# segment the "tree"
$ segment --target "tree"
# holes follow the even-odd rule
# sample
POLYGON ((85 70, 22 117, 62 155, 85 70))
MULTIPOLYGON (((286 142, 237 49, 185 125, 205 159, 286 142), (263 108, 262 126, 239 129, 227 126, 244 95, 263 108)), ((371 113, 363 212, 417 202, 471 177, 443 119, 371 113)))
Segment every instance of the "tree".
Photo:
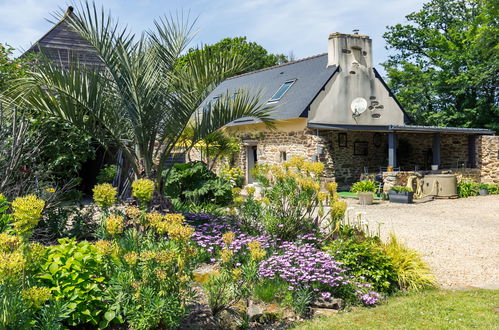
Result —
MULTIPOLYGON (((156 174, 161 172, 168 157, 174 150, 185 129, 193 129, 193 144, 234 120, 246 116, 256 118, 271 126, 270 109, 260 102, 258 93, 252 95, 241 89, 235 96, 227 91, 215 104, 210 104, 201 110, 200 106, 206 97, 219 83, 245 66, 245 60, 236 55, 228 57, 218 54, 198 53, 191 56, 182 67, 178 65, 180 55, 192 38, 192 26, 180 16, 155 21, 156 30, 137 37, 125 29, 121 29, 103 9, 99 12, 94 5, 83 3, 79 9, 78 17, 68 16, 70 26, 93 46, 102 62, 102 68, 92 69, 73 61, 66 70, 48 61, 38 61, 27 78, 20 78, 9 91, 8 95, 13 101, 35 109, 53 118, 70 123, 81 131, 87 133, 108 148, 119 148, 129 163, 136 177, 143 176, 155 179, 161 192, 162 176, 156 174)), ((61 11, 60 20, 65 15, 61 11)))
POLYGON ((288 58, 282 54, 268 54, 267 50, 255 42, 248 42, 246 37, 237 37, 233 38, 226 38, 212 45, 205 45, 202 49, 194 48, 189 49, 188 53, 182 58, 181 63, 185 63, 190 57, 202 52, 214 55, 229 56, 232 54, 236 54, 245 59, 247 65, 235 73, 235 75, 253 71, 288 62, 288 58))
POLYGON ((419 11, 406 16, 410 24, 390 26, 384 36, 388 44, 387 48, 395 51, 383 65, 387 72, 390 86, 404 107, 412 116, 416 124, 429 125, 473 127, 484 127, 499 130, 499 115, 497 86, 499 55, 499 31, 498 27, 499 13, 499 2, 492 0, 432 0, 419 11))

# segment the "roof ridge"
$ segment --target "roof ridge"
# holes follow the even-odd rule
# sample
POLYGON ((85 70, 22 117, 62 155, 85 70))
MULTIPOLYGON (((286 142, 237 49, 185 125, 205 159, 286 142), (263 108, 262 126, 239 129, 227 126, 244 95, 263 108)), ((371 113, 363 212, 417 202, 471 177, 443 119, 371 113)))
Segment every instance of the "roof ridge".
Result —
POLYGON ((285 66, 301 62, 319 57, 327 55, 329 53, 322 53, 320 54, 319 54, 304 58, 293 61, 288 62, 273 66, 253 71, 244 73, 234 76, 228 78, 225 80, 229 80, 248 75, 264 71, 270 70, 276 68, 285 66))

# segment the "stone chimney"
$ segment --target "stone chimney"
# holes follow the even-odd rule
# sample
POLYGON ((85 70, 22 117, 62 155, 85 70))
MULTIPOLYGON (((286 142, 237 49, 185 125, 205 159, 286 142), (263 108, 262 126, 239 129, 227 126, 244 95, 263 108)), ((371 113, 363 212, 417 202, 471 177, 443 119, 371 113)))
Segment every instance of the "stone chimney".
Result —
POLYGON ((334 33, 329 35, 328 46, 328 66, 334 65, 339 66, 344 71, 350 72, 351 71, 356 71, 360 68, 367 69, 372 69, 372 41, 368 36, 355 34, 350 34, 334 33))

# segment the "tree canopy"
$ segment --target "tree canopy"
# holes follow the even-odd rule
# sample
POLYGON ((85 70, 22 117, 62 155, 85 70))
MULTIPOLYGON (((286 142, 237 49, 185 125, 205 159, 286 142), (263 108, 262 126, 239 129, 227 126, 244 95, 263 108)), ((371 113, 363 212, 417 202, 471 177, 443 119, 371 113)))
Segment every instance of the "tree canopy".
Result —
POLYGON ((191 48, 185 56, 181 59, 181 63, 185 63, 189 58, 200 52, 208 53, 212 56, 239 56, 245 59, 246 66, 237 72, 236 75, 257 70, 276 65, 288 62, 287 56, 282 54, 269 54, 265 48, 255 42, 248 42, 246 37, 236 37, 234 38, 226 38, 212 45, 206 45, 201 48, 191 48))
POLYGON ((422 10, 407 15, 408 24, 399 24, 389 27, 384 36, 390 49, 395 51, 383 65, 387 72, 390 86, 402 104, 417 124, 429 125, 469 127, 483 127, 499 130, 499 114, 497 86, 499 55, 499 34, 498 25, 499 2, 492 0, 432 0, 423 6, 422 10))

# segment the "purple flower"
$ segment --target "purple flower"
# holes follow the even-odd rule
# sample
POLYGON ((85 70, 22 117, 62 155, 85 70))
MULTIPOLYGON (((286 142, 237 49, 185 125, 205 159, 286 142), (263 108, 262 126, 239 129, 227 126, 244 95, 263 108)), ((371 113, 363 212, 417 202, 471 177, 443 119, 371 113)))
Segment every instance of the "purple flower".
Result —
POLYGON ((321 296, 325 299, 329 299, 331 297, 331 293, 329 292, 321 292, 321 296))

